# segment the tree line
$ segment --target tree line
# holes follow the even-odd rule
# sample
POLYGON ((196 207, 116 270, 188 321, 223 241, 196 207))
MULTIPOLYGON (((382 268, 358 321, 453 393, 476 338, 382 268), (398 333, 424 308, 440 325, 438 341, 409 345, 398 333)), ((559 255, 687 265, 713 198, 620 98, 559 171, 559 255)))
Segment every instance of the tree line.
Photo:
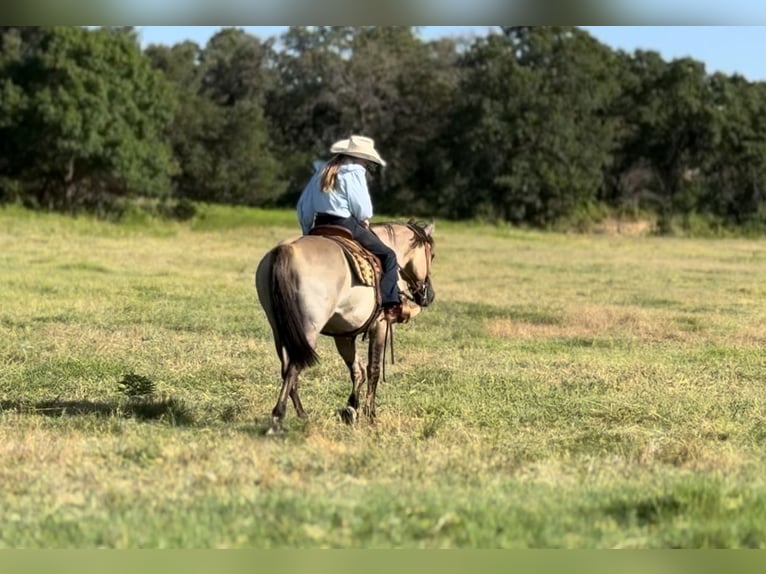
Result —
POLYGON ((142 200, 181 213, 198 201, 265 207, 293 205, 316 160, 327 158, 329 143, 357 132, 372 136, 389 166, 374 175, 372 188, 378 212, 459 219, 481 218, 542 227, 599 217, 602 213, 651 214, 663 226, 700 217, 724 226, 766 228, 763 191, 766 175, 766 85, 740 76, 706 72, 703 63, 687 57, 666 62, 656 51, 615 51, 576 26, 499 27, 483 37, 423 40, 412 27, 292 27, 279 37, 263 39, 236 28, 222 28, 204 47, 190 41, 142 48, 133 27, 0 27, 0 202, 17 202, 39 209, 108 213, 142 200))

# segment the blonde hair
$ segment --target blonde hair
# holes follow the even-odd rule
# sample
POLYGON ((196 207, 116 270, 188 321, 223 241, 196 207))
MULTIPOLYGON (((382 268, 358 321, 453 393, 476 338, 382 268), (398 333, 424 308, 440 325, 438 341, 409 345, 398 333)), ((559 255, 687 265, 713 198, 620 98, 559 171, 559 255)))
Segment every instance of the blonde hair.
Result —
POLYGON ((339 154, 335 156, 329 161, 327 163, 322 170, 320 178, 320 187, 321 191, 326 193, 333 192, 336 186, 337 174, 343 160, 343 156, 339 154))
POLYGON ((322 192, 329 193, 335 191, 338 171, 341 166, 347 163, 356 163, 365 167, 366 176, 370 178, 368 162, 364 160, 343 154, 337 154, 330 160, 325 165, 322 170, 320 177, 320 188, 322 192))

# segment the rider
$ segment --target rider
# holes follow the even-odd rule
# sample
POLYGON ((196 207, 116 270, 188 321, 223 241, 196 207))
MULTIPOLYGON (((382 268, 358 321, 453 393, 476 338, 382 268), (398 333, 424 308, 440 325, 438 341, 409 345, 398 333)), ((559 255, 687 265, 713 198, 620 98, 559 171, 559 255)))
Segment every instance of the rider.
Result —
POLYGON ((298 218, 304 234, 308 234, 314 225, 330 224, 343 226, 351 232, 353 239, 380 259, 382 270, 380 285, 384 319, 389 322, 403 322, 409 318, 402 306, 398 283, 398 264, 394 251, 382 242, 378 236, 370 230, 369 223, 373 213, 372 204, 367 184, 367 172, 375 163, 383 167, 387 165, 375 148, 373 139, 359 135, 352 135, 347 139, 337 141, 329 148, 333 157, 319 168, 307 184, 297 203, 298 218))

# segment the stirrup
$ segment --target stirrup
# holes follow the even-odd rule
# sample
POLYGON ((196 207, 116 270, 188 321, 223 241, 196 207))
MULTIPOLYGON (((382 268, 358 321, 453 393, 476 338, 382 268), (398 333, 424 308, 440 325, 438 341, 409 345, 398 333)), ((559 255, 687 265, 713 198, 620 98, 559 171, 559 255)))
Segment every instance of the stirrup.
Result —
POLYGON ((406 323, 409 319, 409 314, 404 308, 402 304, 397 304, 384 308, 383 313, 383 320, 392 323, 406 323))

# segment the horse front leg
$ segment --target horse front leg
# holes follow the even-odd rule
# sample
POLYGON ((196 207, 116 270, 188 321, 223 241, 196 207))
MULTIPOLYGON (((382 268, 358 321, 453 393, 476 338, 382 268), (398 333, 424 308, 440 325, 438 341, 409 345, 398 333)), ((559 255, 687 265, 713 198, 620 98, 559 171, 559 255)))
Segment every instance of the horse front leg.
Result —
POLYGON ((364 371, 357 357, 356 344, 356 337, 336 337, 334 342, 339 353, 348 367, 351 380, 351 391, 345 408, 339 410, 339 414, 344 423, 351 424, 355 423, 359 406, 359 390, 365 379, 364 371))
MULTIPOLYGON (((367 389, 364 410, 365 414, 371 423, 375 423, 376 413, 376 391, 381 372, 381 367, 382 363, 385 359, 384 355, 385 341, 388 334, 386 321, 376 321, 370 329, 368 333, 369 340, 367 374, 367 389)), ((393 329, 393 325, 389 328, 393 329)))

